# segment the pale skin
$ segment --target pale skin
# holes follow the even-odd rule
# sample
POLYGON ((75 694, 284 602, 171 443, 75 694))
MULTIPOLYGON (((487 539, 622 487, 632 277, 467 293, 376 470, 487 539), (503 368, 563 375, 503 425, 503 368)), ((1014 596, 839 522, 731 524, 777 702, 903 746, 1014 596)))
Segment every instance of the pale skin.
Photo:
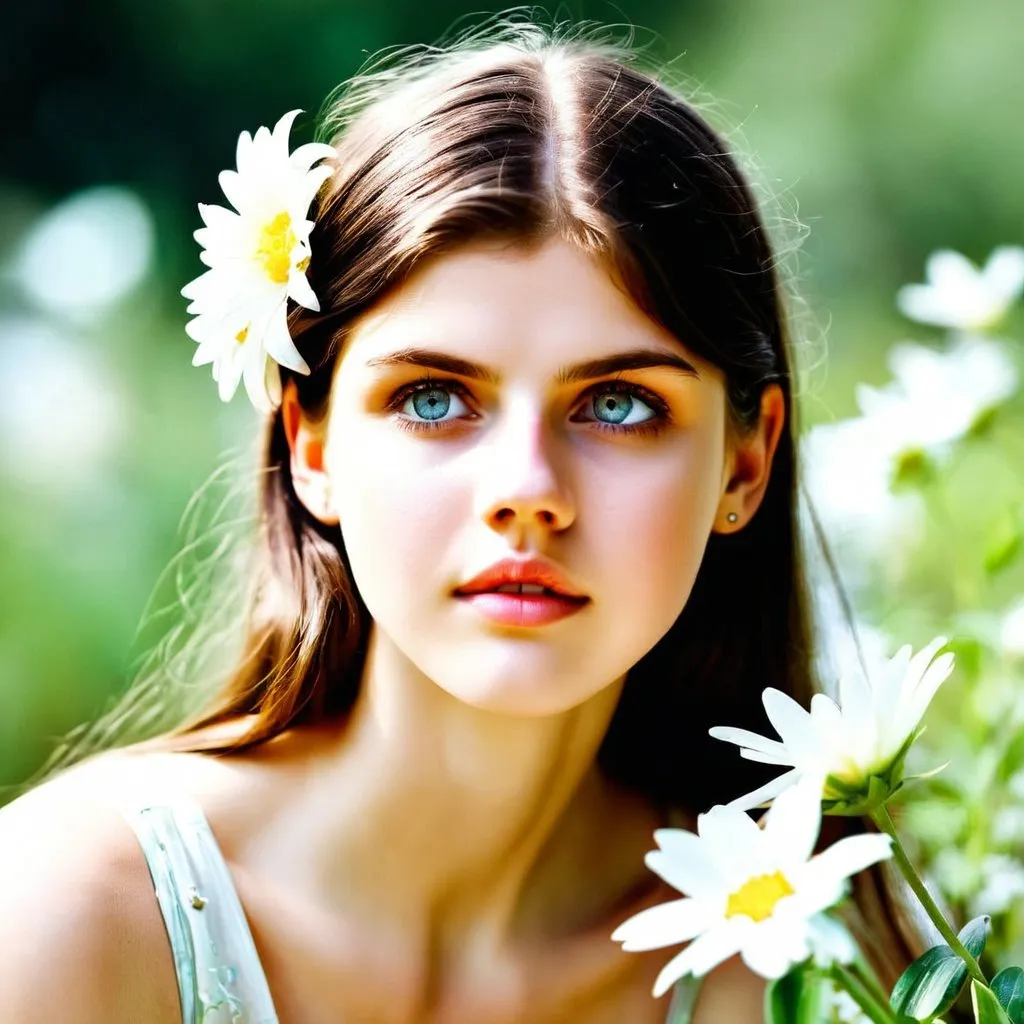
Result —
MULTIPOLYGON (((616 924, 643 907, 677 896, 643 867, 653 829, 665 824, 653 806, 605 781, 594 762, 628 670, 674 622, 688 597, 710 533, 742 530, 761 503, 784 418, 783 394, 774 384, 763 391, 759 424, 741 435, 728 422, 723 375, 638 310, 601 264, 560 240, 533 250, 479 244, 430 262, 355 325, 336 368, 328 416, 318 422, 307 416, 287 387, 283 412, 297 494, 314 516, 341 526, 357 586, 375 621, 360 692, 350 723, 290 732, 252 755, 222 761, 199 755, 138 755, 132 772, 168 772, 201 803, 233 871, 283 1024, 354 1020, 467 1023, 663 1021, 669 1000, 650 997, 652 980, 676 948, 629 955, 608 939, 616 924), (541 627, 498 627, 452 596, 452 589, 501 557, 536 554, 556 564, 591 601, 575 616, 541 627), (690 366, 650 366, 559 384, 562 369, 641 349, 690 366), (600 428, 593 402, 610 382, 633 403, 627 423, 664 421, 656 434, 600 428), (486 367, 493 380, 385 359, 413 347, 486 367), (440 430, 401 429, 400 420, 420 421, 424 401, 394 395, 430 373, 435 408, 446 408, 440 430)), ((735 961, 716 969, 705 983, 694 1024, 759 1022, 762 984, 735 961)), ((0 813, 0 830, 37 827, 58 800, 116 785, 120 753, 100 765, 78 769, 30 794, 0 813)), ((138 886, 131 904, 143 916, 147 880, 132 837, 109 812, 102 820, 138 886)), ((146 1003, 147 1020, 175 1020, 175 978, 166 954, 146 1003)), ((162 925, 154 905, 133 948, 159 949, 162 925)), ((0 966, 0 1008, 9 981, 0 966)))

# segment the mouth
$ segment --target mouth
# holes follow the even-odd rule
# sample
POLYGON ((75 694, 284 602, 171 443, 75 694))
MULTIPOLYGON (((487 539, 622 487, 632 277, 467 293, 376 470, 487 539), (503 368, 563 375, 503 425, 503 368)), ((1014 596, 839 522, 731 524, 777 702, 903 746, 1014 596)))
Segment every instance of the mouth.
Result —
POLYGON ((577 612, 590 602, 590 598, 576 588, 567 575, 554 563, 540 557, 535 556, 525 559, 508 557, 485 569, 453 591, 453 595, 469 605, 486 619, 504 625, 528 627, 543 625, 557 621, 577 612))
POLYGON ((531 584, 506 584, 489 590, 472 592, 455 592, 455 597, 469 605, 486 619, 504 625, 531 627, 549 624, 573 615, 589 603, 589 597, 571 597, 541 585, 531 584))
MULTIPOLYGON (((552 588, 543 585, 531 583, 509 583, 497 586, 484 591, 456 591, 459 596, 469 596, 475 593, 502 593, 532 595, 544 595, 571 599, 570 595, 562 593, 552 588)), ((584 599, 571 598, 579 601, 584 599)))

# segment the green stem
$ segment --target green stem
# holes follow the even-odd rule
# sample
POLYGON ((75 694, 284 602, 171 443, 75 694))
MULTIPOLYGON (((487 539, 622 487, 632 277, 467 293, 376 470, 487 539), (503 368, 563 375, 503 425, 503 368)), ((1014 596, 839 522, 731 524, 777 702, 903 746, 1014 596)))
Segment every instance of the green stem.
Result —
POLYGON ((872 813, 871 817, 882 831, 891 837, 894 860, 923 907, 945 941, 965 963, 971 976, 986 987, 988 983, 976 959, 965 947, 931 896, 909 858, 898 836, 893 822, 885 806, 881 805, 872 813))
POLYGON ((860 960, 854 960, 849 968, 851 972, 857 979, 873 996, 879 1002, 885 1006, 889 1006, 890 995, 885 991, 872 970, 868 965, 860 960))
POLYGON ((875 1024, 893 1024, 897 1019, 887 1004, 881 1003, 876 999, 854 974, 838 963, 833 963, 830 968, 829 973, 834 983, 849 994, 864 1014, 875 1024))

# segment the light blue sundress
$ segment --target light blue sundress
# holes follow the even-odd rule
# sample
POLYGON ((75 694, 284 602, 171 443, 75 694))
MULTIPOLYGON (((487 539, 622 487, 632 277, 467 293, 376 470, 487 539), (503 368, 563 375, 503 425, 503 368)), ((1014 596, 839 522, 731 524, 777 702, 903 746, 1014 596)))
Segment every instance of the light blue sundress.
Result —
MULTIPOLYGON (((130 797, 121 800, 119 807, 138 839, 146 859, 170 942, 177 977, 183 1024, 279 1024, 270 991, 244 911, 225 861, 201 807, 183 794, 174 793, 153 801, 130 797)), ((689 1024, 700 981, 686 976, 675 984, 665 1024, 689 1024)))

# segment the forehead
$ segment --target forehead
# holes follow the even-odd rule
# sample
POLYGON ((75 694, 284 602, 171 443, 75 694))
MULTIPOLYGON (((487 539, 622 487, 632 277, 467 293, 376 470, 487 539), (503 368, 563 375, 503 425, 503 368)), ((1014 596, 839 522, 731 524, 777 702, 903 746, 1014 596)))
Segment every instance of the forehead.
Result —
POLYGON ((406 281, 365 314, 354 326, 346 342, 343 361, 363 363, 398 349, 421 346, 471 357, 498 368, 557 365, 639 347, 684 356, 702 371, 711 366, 688 351, 680 341, 640 310, 602 262, 562 239, 553 239, 531 249, 496 242, 476 243, 424 262, 406 281))

